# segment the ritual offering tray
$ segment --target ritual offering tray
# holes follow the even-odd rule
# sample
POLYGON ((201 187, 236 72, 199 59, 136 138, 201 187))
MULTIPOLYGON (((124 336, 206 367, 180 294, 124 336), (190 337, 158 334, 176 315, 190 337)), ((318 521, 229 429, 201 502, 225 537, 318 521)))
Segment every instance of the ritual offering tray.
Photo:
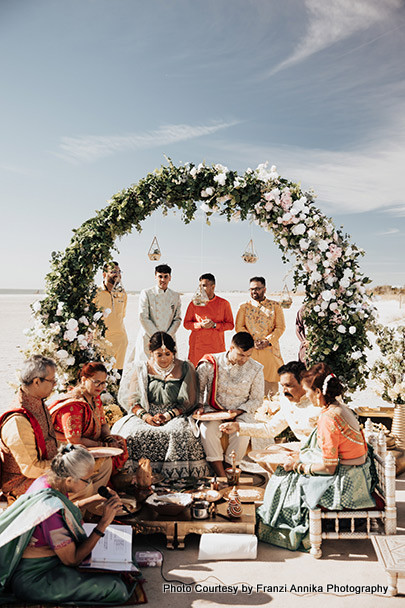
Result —
POLYGON ((94 458, 114 457, 122 454, 123 450, 120 448, 104 446, 98 447, 90 447, 86 449, 91 453, 94 458))
POLYGON ((223 410, 225 411, 209 412, 200 414, 196 413, 191 416, 196 420, 201 421, 229 421, 234 419, 237 414, 234 412, 230 412, 223 410))
POLYGON ((250 458, 264 468, 267 472, 273 473, 277 466, 283 466, 287 460, 300 450, 290 446, 295 443, 290 444, 279 444, 269 447, 262 451, 253 451, 248 454, 250 458))
POLYGON ((355 413, 359 416, 364 417, 393 417, 394 407, 393 405, 391 406, 379 406, 374 408, 364 407, 358 407, 354 408, 355 413))
POLYGON ((217 490, 205 489, 200 489, 190 493, 194 500, 202 501, 215 502, 222 498, 221 492, 217 490))
MULTIPOLYGON (((121 517, 125 516, 129 516, 135 513, 141 509, 142 505, 138 503, 136 499, 132 497, 120 497, 123 504, 130 512, 130 514, 122 508, 117 512, 117 516, 121 517)), ((104 502, 101 502, 95 506, 94 509, 94 513, 101 516, 103 512, 104 502)))
MULTIPOLYGON (((265 491, 265 489, 260 487, 251 486, 247 486, 243 487, 239 486, 237 488, 237 492, 241 503, 262 502, 265 491)), ((229 500, 229 497, 233 489, 232 487, 222 489, 220 493, 225 500, 229 500)))
POLYGON ((191 505, 193 498, 191 494, 181 493, 169 493, 162 495, 154 493, 146 499, 145 503, 158 513, 159 515, 176 516, 180 514, 184 510, 191 505))

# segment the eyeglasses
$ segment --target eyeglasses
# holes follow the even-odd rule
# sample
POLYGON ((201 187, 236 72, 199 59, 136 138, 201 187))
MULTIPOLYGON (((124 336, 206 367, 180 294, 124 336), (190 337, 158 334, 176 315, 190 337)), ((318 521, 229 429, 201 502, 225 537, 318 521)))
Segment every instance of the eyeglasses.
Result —
POLYGON ((98 388, 107 384, 107 381, 97 381, 90 378, 91 382, 93 383, 96 388, 98 388))
POLYGON ((55 378, 51 379, 43 378, 38 378, 42 381, 45 381, 51 383, 53 386, 57 384, 57 379, 55 378))
POLYGON ((91 478, 87 479, 80 478, 78 479, 87 485, 89 485, 92 481, 92 479, 91 478))
POLYGON ((249 291, 253 292, 256 291, 261 291, 265 289, 264 285, 263 287, 258 288, 258 287, 253 288, 249 288, 249 291))

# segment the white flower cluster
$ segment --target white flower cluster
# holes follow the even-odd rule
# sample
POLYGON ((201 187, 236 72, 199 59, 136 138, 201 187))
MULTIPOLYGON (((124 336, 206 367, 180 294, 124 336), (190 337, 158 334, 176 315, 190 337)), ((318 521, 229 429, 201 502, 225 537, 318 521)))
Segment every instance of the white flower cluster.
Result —
MULTIPOLYGON (((58 390, 64 390, 67 384, 75 380, 70 371, 75 365, 78 353, 82 352, 89 361, 93 358, 96 352, 105 351, 110 344, 106 339, 101 336, 99 325, 100 319, 105 318, 111 313, 110 309, 96 312, 90 320, 87 315, 82 315, 79 319, 71 318, 48 324, 44 323, 38 314, 41 309, 41 301, 33 303, 33 324, 31 328, 24 330, 24 334, 29 338, 30 346, 25 353, 27 356, 39 352, 54 359, 58 368, 58 390)), ((115 360, 109 356, 101 357, 114 381, 116 372, 112 368, 115 360)), ((55 317, 62 317, 65 306, 65 302, 58 302, 55 317)))

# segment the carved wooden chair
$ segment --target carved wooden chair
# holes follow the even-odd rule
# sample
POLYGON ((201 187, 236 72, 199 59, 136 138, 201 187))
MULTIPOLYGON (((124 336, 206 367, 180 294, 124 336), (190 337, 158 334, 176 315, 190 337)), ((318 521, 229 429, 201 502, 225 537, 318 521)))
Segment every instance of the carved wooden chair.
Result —
POLYGON ((374 496, 376 500, 376 507, 364 510, 344 510, 336 511, 317 508, 310 511, 310 523, 309 530, 311 547, 310 552, 316 559, 322 556, 321 546, 323 539, 366 539, 378 534, 396 535, 397 513, 395 497, 395 458, 391 452, 386 453, 385 438, 380 437, 377 444, 377 437, 367 437, 368 442, 375 448, 374 458, 379 480, 374 496), (356 531, 356 522, 359 518, 365 520, 365 530, 356 531), (323 522, 335 521, 334 531, 324 530, 323 522), (349 529, 342 530, 341 531, 341 522, 349 522, 349 529))

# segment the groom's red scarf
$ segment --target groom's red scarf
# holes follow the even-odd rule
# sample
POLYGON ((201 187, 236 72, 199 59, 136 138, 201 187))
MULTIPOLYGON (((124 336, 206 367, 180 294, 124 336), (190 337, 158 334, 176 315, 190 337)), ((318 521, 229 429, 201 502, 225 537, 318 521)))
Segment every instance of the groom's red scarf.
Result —
POLYGON ((206 361, 213 365, 214 371, 212 385, 210 394, 209 399, 209 405, 218 411, 223 411, 224 409, 217 400, 218 373, 218 364, 217 360, 214 355, 210 354, 205 354, 200 360, 197 366, 202 362, 206 361))

